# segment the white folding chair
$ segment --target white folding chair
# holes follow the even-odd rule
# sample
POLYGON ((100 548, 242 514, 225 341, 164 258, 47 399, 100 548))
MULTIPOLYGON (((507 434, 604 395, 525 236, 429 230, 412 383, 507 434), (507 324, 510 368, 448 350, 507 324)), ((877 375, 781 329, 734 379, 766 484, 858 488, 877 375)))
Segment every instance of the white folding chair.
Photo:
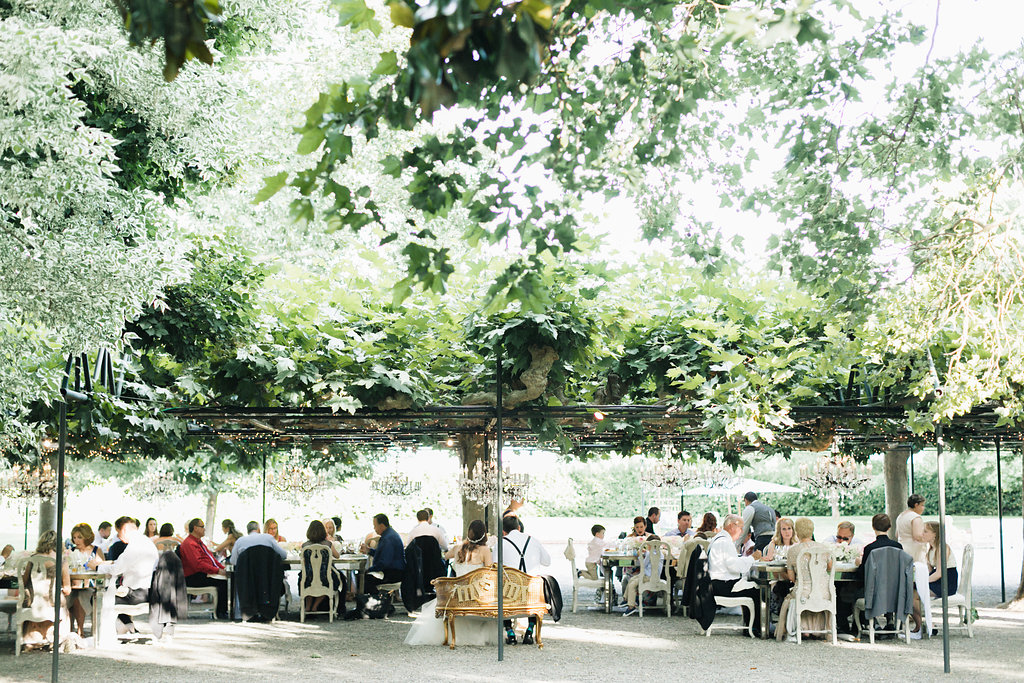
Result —
POLYGON ((216 613, 220 610, 217 587, 213 586, 205 586, 201 587, 186 587, 186 591, 189 597, 206 595, 210 596, 210 603, 195 603, 189 602, 189 616, 191 616, 193 609, 193 604, 201 604, 207 607, 211 619, 216 619, 216 613))
MULTIPOLYGON (((973 638, 973 616, 972 589, 971 585, 974 554, 972 545, 968 544, 964 548, 960 569, 958 590, 955 594, 948 597, 947 602, 949 608, 957 608, 958 613, 956 623, 950 623, 950 629, 966 630, 968 637, 973 638)), ((933 612, 938 611, 939 617, 933 617, 936 623, 940 623, 942 612, 942 598, 931 599, 931 605, 933 612)))
MULTIPOLYGON (((43 600, 48 605, 50 600, 47 596, 53 594, 52 586, 54 578, 48 574, 54 571, 55 559, 48 556, 42 555, 30 555, 19 560, 15 568, 16 575, 20 580, 28 572, 30 585, 21 585, 13 614, 15 637, 15 656, 19 656, 23 646, 23 622, 34 620, 33 615, 39 613, 38 606, 33 610, 33 604, 43 600)), ((51 620, 53 612, 52 606, 48 609, 51 620)))
POLYGON ((717 618, 709 627, 705 632, 705 637, 710 637, 711 630, 735 630, 746 631, 749 636, 753 639, 753 626, 755 615, 755 606, 753 598, 743 597, 716 596, 715 601, 718 606, 727 608, 736 607, 747 608, 749 616, 747 623, 743 623, 742 617, 739 625, 728 623, 722 623, 717 618))
POLYGON ((572 538, 570 537, 568 540, 564 555, 571 565, 571 574, 573 582, 572 599, 572 612, 577 613, 578 593, 580 588, 587 588, 600 589, 604 588, 606 583, 603 578, 593 579, 578 576, 575 560, 576 556, 572 538))

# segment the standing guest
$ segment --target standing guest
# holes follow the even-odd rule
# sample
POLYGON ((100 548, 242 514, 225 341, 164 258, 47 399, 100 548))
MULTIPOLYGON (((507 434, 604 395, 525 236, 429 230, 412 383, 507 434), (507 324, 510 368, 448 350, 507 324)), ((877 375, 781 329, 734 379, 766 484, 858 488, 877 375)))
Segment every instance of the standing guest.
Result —
MULTIPOLYGON (((930 521, 925 523, 925 535, 930 546, 927 556, 930 574, 928 578, 931 597, 936 598, 941 597, 941 574, 940 551, 938 539, 940 534, 940 524, 936 521, 930 521)), ((946 547, 947 583, 947 595, 956 594, 958 587, 958 571, 954 554, 947 543, 946 547)))
POLYGON ((273 537, 276 542, 281 543, 286 542, 286 539, 278 534, 278 523, 273 517, 266 520, 264 527, 264 532, 273 537))
POLYGON ((158 524, 156 519, 152 517, 147 519, 144 534, 149 538, 153 539, 157 537, 158 533, 158 524))
POLYGON ((448 551, 448 544, 439 527, 429 524, 430 514, 427 509, 421 509, 416 515, 418 523, 412 528, 407 536, 406 545, 412 542, 415 538, 423 536, 429 536, 435 538, 443 552, 448 551))
POLYGON ((677 528, 665 533, 664 536, 679 536, 685 538, 692 538, 696 532, 691 528, 692 522, 692 517, 690 512, 684 510, 677 513, 677 528))
POLYGON ((897 517, 896 523, 897 539, 907 553, 911 555, 914 563, 915 590, 914 617, 916 624, 910 635, 914 640, 922 637, 921 626, 922 622, 921 614, 923 610, 925 627, 930 635, 932 628, 931 604, 929 599, 927 556, 929 547, 922 515, 925 508, 925 498, 919 494, 912 494, 908 499, 908 508, 897 517))
POLYGON ((236 528, 231 519, 226 519, 222 521, 222 530, 226 535, 225 540, 215 547, 213 552, 216 556, 225 558, 230 556, 234 543, 243 536, 236 528))
POLYGON ((749 535, 754 544, 754 550, 763 550, 770 543, 776 524, 775 514, 773 510, 759 501, 756 493, 751 491, 744 494, 745 507, 742 514, 743 526, 741 538, 745 540, 749 535))
MULTIPOLYGON (((137 520, 124 515, 115 521, 115 527, 120 542, 124 544, 124 549, 113 562, 104 563, 97 557, 92 558, 89 563, 91 567, 108 574, 122 577, 121 589, 128 591, 123 595, 117 594, 115 603, 134 605, 148 602, 153 573, 158 560, 159 554, 152 540, 139 530, 137 520)), ((121 614, 118 618, 117 633, 138 633, 130 616, 121 614)))
POLYGON ((718 533, 717 519, 714 513, 708 512, 703 515, 703 516, 700 524, 695 534, 696 538, 711 539, 718 533))
MULTIPOLYGON (((84 598, 92 598, 95 593, 95 588, 82 585, 82 581, 77 581, 78 586, 72 586, 71 596, 68 602, 72 628, 81 636, 83 631, 86 612, 82 603, 84 598)), ((90 526, 86 523, 81 523, 74 526, 71 533, 71 539, 75 549, 89 558, 97 557, 101 560, 105 559, 101 550, 94 544, 95 536, 90 526)))
POLYGON ((649 534, 655 534, 655 525, 660 521, 661 513, 660 509, 656 507, 651 507, 648 512, 645 522, 646 532, 649 534))
POLYGON ((109 521, 103 521, 97 528, 97 535, 95 542, 105 554, 111 545, 118 540, 116 535, 111 533, 113 528, 109 521))
MULTIPOLYGON (((513 515, 505 517, 502 522, 503 533, 502 544, 502 561, 504 566, 515 568, 528 574, 534 575, 541 566, 550 566, 551 558, 540 542, 536 541, 519 529, 519 520, 513 515)), ((536 623, 536 617, 529 617, 527 629, 523 636, 522 644, 532 644, 534 640, 533 633, 536 623)), ((512 626, 511 620, 505 620, 504 625, 506 632, 506 643, 511 644, 516 644, 516 636, 512 626)))
MULTIPOLYGON (((760 591, 756 586, 744 578, 754 561, 761 559, 760 550, 755 550, 752 556, 742 557, 737 554, 736 544, 744 534, 744 521, 739 515, 729 514, 724 519, 721 531, 713 537, 708 547, 708 567, 712 590, 715 596, 730 597, 746 597, 752 599, 755 607, 753 632, 756 638, 760 636, 760 591)), ((750 617, 745 614, 745 620, 750 617)))
POLYGON ((365 591, 369 594, 376 594, 378 585, 400 582, 404 574, 405 566, 404 547, 400 535, 392 528, 386 515, 381 513, 374 516, 373 521, 374 531, 380 537, 376 548, 369 548, 366 543, 362 544, 360 551, 373 557, 373 565, 368 569, 364 582, 365 591))
MULTIPOLYGON (((340 555, 333 545, 333 540, 328 537, 327 531, 322 521, 313 519, 308 526, 306 535, 307 540, 302 544, 302 548, 328 548, 331 557, 337 559, 340 555)), ((340 610, 344 614, 344 592, 341 573, 330 563, 328 570, 330 587, 336 591, 341 591, 342 597, 340 610)), ((306 611, 318 611, 326 596, 309 596, 305 598, 306 603, 305 607, 306 611)), ((299 574, 299 585, 301 586, 304 580, 306 571, 312 571, 312 567, 306 567, 304 558, 303 567, 299 574)))
POLYGON ((220 619, 227 619, 227 581, 223 578, 214 578, 214 576, 223 577, 226 573, 225 569, 201 540, 205 534, 205 525, 202 519, 194 518, 188 522, 188 535, 182 542, 179 549, 186 586, 191 587, 215 587, 217 592, 216 616, 220 619))

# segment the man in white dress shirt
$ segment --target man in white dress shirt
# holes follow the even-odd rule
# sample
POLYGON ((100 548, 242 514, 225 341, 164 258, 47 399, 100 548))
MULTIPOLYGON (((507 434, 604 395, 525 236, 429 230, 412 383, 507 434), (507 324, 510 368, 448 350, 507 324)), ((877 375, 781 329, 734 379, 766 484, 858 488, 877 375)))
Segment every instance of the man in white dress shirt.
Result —
MULTIPOLYGON (((520 521, 515 515, 508 515, 503 518, 502 559, 504 566, 511 567, 532 575, 542 566, 549 566, 551 561, 550 556, 540 542, 520 531, 520 521)), ((523 644, 534 644, 533 632, 536 622, 536 617, 529 617, 529 624, 522 640, 523 644)), ((506 632, 506 643, 513 644, 517 643, 515 633, 512 627, 511 620, 505 620, 504 625, 506 632)))
POLYGON ((405 545, 408 546, 415 538, 423 536, 429 536, 434 538, 438 541, 441 551, 444 552, 448 550, 448 544, 440 528, 434 525, 430 524, 430 513, 427 509, 423 509, 417 512, 417 524, 410 531, 407 535, 405 545))
MULTIPOLYGON (((127 547, 113 563, 103 563, 95 556, 88 562, 92 568, 115 577, 122 576, 122 583, 115 601, 116 604, 140 604, 148 602, 153 573, 158 560, 159 554, 152 540, 139 530, 133 518, 124 516, 115 521, 118 537, 127 547), (126 594, 120 594, 126 589, 126 594)), ((130 616, 118 615, 119 621, 116 625, 118 633, 133 633, 137 631, 130 616)))
POLYGON ((752 556, 744 557, 738 554, 736 544, 744 534, 744 520, 739 515, 729 514, 724 519, 721 531, 713 537, 708 546, 708 560, 709 576, 713 593, 717 596, 728 597, 748 597, 753 599, 755 607, 753 632, 757 638, 760 634, 760 592, 756 586, 745 578, 753 562, 761 558, 761 551, 755 550, 752 556))

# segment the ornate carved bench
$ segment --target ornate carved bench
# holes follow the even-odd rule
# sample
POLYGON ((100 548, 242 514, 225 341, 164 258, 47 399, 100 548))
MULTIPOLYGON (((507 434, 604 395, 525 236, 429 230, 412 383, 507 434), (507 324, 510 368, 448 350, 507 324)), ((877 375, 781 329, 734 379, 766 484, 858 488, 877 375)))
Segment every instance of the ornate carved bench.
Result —
MULTIPOLYGON (((455 646, 455 618, 459 616, 470 616, 492 618, 498 618, 497 595, 498 578, 496 564, 453 578, 443 577, 432 580, 437 596, 436 617, 444 620, 445 632, 445 643, 453 650, 455 646)), ((503 618, 513 618, 535 616, 537 621, 535 637, 538 647, 542 648, 541 632, 543 615, 549 611, 544 596, 544 582, 542 578, 530 575, 505 566, 503 582, 503 618)))

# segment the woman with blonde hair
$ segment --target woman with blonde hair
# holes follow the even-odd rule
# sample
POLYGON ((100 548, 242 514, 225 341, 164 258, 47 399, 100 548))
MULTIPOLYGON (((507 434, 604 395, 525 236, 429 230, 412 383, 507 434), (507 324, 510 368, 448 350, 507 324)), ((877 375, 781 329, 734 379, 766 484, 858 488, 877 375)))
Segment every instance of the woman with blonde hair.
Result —
MULTIPOLYGON (((42 646, 53 641, 53 622, 55 603, 55 593, 53 582, 56 574, 57 548, 57 536, 55 530, 48 530, 39 537, 34 556, 44 556, 54 560, 26 566, 22 579, 24 589, 20 598, 20 607, 31 609, 31 615, 23 623, 23 643, 28 646, 42 646)), ((65 597, 71 594, 69 568, 65 562, 62 572, 61 592, 65 597)), ((62 609, 61 620, 66 619, 66 613, 62 609)), ((66 629, 61 628, 63 638, 67 635, 66 629)))
MULTIPOLYGON (((941 573, 940 550, 938 540, 940 533, 940 524, 936 521, 925 522, 925 535, 930 546, 927 555, 927 561, 929 572, 928 580, 931 598, 941 598, 941 573)), ((947 542, 946 549, 947 583, 947 595, 952 595, 956 593, 958 588, 958 571, 954 554, 947 542)))
POLYGON ((778 555, 779 560, 785 559, 788 549, 796 543, 796 538, 794 522, 791 518, 784 517, 777 520, 775 533, 765 550, 764 559, 771 562, 778 555))

